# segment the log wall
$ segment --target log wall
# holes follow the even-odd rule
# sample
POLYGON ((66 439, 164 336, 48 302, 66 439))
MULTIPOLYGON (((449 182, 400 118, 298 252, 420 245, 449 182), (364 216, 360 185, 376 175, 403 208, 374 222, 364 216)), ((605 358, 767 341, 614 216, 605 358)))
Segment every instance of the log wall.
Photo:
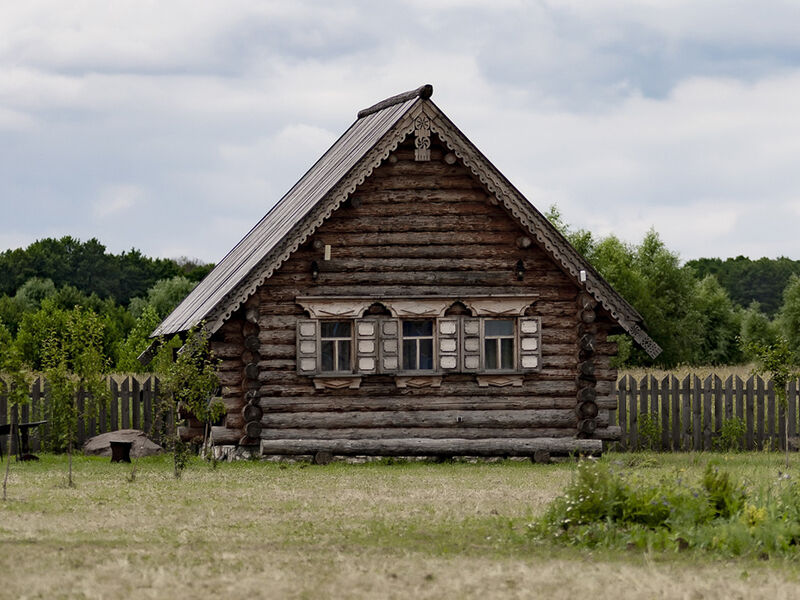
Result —
MULTIPOLYGON (((617 347, 605 339, 613 324, 599 307, 580 307, 579 288, 536 244, 520 248, 519 237, 528 236, 461 163, 442 160, 447 152, 433 135, 430 162, 414 162, 413 139, 402 145, 258 291, 239 316, 228 322, 214 340, 214 350, 223 350, 223 395, 229 408, 225 431, 215 431, 216 440, 250 442, 244 428, 260 438, 265 450, 279 448, 281 440, 316 440, 351 439, 485 439, 576 438, 579 430, 577 411, 579 390, 589 381, 596 407, 593 425, 582 434, 583 438, 614 439, 615 429, 609 427, 609 410, 615 408, 613 389, 617 371, 609 365, 617 347), (522 387, 478 387, 475 375, 445 374, 440 388, 397 388, 393 376, 364 375, 359 389, 316 389, 311 378, 296 374, 296 319, 307 317, 294 299, 298 296, 462 296, 486 294, 529 294, 538 298, 528 314, 541 317, 541 371, 525 374, 522 387), (591 373, 582 380, 578 378, 579 340, 588 330, 592 334, 591 373), (249 424, 241 412, 249 403, 261 409, 260 428, 249 424), (246 337, 256 334, 259 342, 256 350, 244 348, 246 337), (592 325, 580 322, 583 308, 592 308, 592 325), (522 259, 525 271, 521 281, 516 275, 516 265, 522 259), (331 245, 331 260, 323 260, 324 245, 331 245), (316 262, 320 274, 312 280, 311 262, 316 262), (245 372, 256 359, 257 371, 245 372)), ((507 442, 500 453, 509 453, 507 442)))

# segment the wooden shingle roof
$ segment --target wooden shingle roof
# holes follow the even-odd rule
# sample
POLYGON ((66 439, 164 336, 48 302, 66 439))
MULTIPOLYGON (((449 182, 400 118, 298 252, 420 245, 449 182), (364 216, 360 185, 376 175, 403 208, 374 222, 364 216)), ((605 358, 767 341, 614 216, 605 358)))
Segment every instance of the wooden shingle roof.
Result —
POLYGON ((641 329, 642 317, 588 263, 551 224, 491 163, 441 111, 430 99, 433 87, 426 85, 415 90, 394 96, 358 113, 357 120, 262 219, 243 238, 153 332, 152 336, 169 335, 185 331, 203 322, 210 333, 215 332, 298 247, 326 220, 414 129, 416 118, 427 118, 430 127, 483 184, 536 239, 541 247, 585 290, 592 295, 631 336, 654 358, 662 349, 641 329))

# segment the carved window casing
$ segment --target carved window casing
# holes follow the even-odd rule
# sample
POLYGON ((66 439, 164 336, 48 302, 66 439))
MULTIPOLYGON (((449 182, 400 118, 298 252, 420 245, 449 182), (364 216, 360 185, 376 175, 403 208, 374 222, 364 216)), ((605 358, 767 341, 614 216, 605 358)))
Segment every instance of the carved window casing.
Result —
POLYGON ((439 377, 448 373, 474 373, 485 378, 478 383, 493 385, 518 385, 493 376, 518 375, 539 370, 541 363, 541 329, 539 317, 523 316, 525 310, 535 299, 528 298, 500 299, 476 299, 460 300, 478 316, 444 314, 454 299, 426 299, 418 301, 407 299, 379 301, 387 310, 384 316, 363 316, 376 299, 343 300, 342 299, 298 299, 313 318, 299 320, 297 326, 297 369, 299 374, 315 377, 358 376, 377 374, 393 374, 401 388, 422 385, 426 376, 439 377))

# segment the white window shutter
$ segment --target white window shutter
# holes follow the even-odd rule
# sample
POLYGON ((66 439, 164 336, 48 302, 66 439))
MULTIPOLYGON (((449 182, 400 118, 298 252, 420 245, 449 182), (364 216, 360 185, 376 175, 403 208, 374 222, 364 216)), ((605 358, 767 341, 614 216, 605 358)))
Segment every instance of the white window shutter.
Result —
POLYGON ((379 339, 378 332, 379 321, 374 319, 357 319, 355 322, 356 344, 356 355, 355 371, 359 373, 369 374, 378 372, 378 343, 379 339))
POLYGON ((480 368, 480 353, 481 349, 480 332, 480 319, 464 317, 461 321, 462 327, 462 343, 463 355, 462 368, 464 372, 477 372, 480 368))
POLYGON ((318 320, 297 319, 296 336, 297 352, 296 356, 297 364, 297 372, 302 375, 312 375, 318 372, 319 368, 318 345, 318 320))
POLYGON ((459 318, 438 318, 437 325, 438 347, 438 366, 440 371, 457 371, 459 366, 459 318))
POLYGON ((541 364, 541 326, 539 317, 528 317, 519 319, 519 332, 520 340, 519 347, 520 351, 519 354, 520 368, 525 371, 538 370, 541 364))
POLYGON ((401 370, 401 363, 399 343, 400 321, 397 319, 381 319, 378 323, 380 327, 379 338, 380 347, 379 350, 380 361, 379 370, 383 373, 393 373, 401 370))

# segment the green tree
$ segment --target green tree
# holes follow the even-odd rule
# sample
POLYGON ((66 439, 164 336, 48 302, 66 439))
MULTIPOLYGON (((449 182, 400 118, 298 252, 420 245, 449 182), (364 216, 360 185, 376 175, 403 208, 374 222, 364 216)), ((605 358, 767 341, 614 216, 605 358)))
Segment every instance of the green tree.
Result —
POLYGON ((142 372, 146 369, 137 358, 155 341, 149 337, 161 320, 153 306, 145 305, 134 326, 124 341, 119 343, 117 353, 118 357, 116 365, 117 371, 128 372, 142 372))
POLYGON ((785 338, 779 338, 774 344, 764 345, 757 343, 743 344, 743 352, 756 363, 755 372, 768 375, 772 381, 779 406, 783 409, 784 416, 785 446, 785 466, 789 468, 788 420, 787 384, 799 375, 796 368, 797 358, 785 338))
POLYGON ((36 311, 41 305, 43 300, 52 296, 56 293, 56 289, 52 280, 48 278, 44 279, 38 277, 34 277, 27 280, 17 291, 14 298, 25 311, 36 311))
POLYGON ((64 329, 59 335, 53 334, 45 342, 43 356, 46 377, 50 387, 48 402, 48 418, 55 448, 67 450, 69 459, 68 483, 71 488, 74 484, 72 474, 72 454, 79 416, 97 417, 100 407, 108 403, 109 391, 103 373, 107 365, 102 349, 103 337, 103 322, 94 312, 80 307, 75 307, 64 315, 64 329), (78 404, 78 395, 82 390, 89 393, 82 412, 78 404))
POLYGON ((780 309, 777 321, 778 321, 780 328, 790 347, 797 357, 800 357, 800 276, 796 275, 792 275, 783 293, 783 303, 780 309))
MULTIPOLYGON (((0 322, 0 388, 4 388, 6 399, 11 408, 25 404, 29 402, 30 376, 24 369, 20 354, 7 328, 0 322)), ((7 457, 3 486, 3 500, 7 501, 7 487, 10 469, 11 458, 10 454, 11 448, 11 441, 14 433, 12 430, 7 439, 6 453, 7 457)), ((4 452, 0 447, 0 453, 4 452)))
MULTIPOLYGON (((217 375, 217 360, 210 351, 207 332, 202 327, 190 329, 184 344, 175 361, 169 365, 162 378, 162 389, 168 393, 172 401, 171 408, 179 419, 184 415, 191 415, 204 424, 206 432, 210 425, 225 413, 225 405, 215 397, 220 384, 217 375)), ((185 464, 185 449, 178 435, 173 442, 174 470, 175 477, 179 478, 185 464)))
POLYGON ((740 347, 737 340, 741 327, 741 315, 735 309, 725 289, 720 285, 715 276, 709 274, 697 284, 693 297, 693 303, 699 317, 699 326, 703 333, 700 339, 693 362, 700 364, 710 364, 714 365, 731 364, 741 362, 742 358, 740 347))
POLYGON ((135 317, 139 317, 146 306, 154 307, 156 313, 160 319, 165 318, 194 288, 198 284, 183 276, 176 276, 169 279, 158 280, 147 292, 146 298, 135 298, 131 301, 130 310, 135 317))
POLYGON ((775 344, 779 337, 779 333, 777 325, 771 321, 767 315, 762 311, 758 302, 753 301, 748 308, 742 311, 741 316, 740 338, 745 346, 756 344, 760 346, 769 346, 775 344))

